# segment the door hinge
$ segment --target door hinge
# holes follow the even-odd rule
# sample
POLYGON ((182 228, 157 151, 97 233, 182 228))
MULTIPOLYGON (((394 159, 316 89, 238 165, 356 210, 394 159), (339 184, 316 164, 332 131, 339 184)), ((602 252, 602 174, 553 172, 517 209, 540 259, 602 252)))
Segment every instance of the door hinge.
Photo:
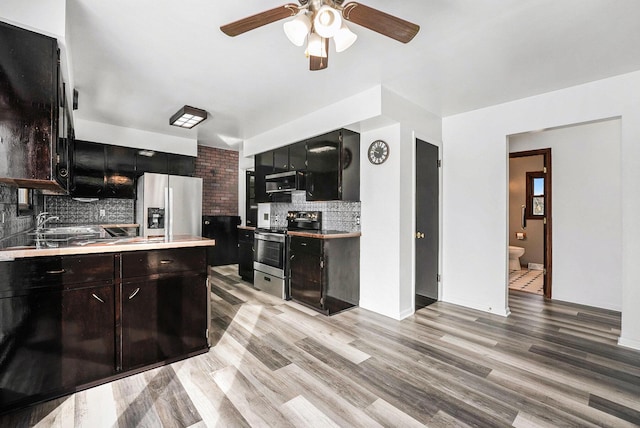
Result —
POLYGON ((547 168, 545 167, 543 167, 543 173, 547 173, 547 168))
POLYGON ((205 332, 205 337, 208 338, 209 336, 209 329, 207 328, 205 332))
POLYGON ((442 167, 442 161, 439 159, 437 162, 437 167, 442 167))
POLYGON ((322 258, 320 261, 320 268, 323 269, 324 267, 324 261, 322 258))
POLYGON ((437 274, 437 282, 441 282, 441 275, 439 274, 437 274))
POLYGON ((547 268, 543 269, 543 275, 547 275, 547 269, 545 269, 547 268))
POLYGON ((547 219, 545 216, 543 219, 543 224, 547 225, 545 224, 547 224, 547 219))

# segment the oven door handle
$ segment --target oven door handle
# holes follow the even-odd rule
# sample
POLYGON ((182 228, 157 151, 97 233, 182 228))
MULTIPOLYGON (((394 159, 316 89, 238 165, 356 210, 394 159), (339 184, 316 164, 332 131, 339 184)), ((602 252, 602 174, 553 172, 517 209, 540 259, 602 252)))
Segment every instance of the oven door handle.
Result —
POLYGON ((283 244, 285 241, 285 235, 283 234, 271 233, 265 233, 261 232, 259 233, 255 233, 255 239, 259 240, 268 241, 282 242, 283 244))

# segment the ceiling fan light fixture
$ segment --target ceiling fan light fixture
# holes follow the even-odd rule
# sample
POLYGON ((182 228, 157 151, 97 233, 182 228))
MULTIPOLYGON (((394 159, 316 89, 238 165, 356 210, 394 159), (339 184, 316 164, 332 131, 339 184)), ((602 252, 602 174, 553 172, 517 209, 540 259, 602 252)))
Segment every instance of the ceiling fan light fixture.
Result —
POLYGON ((296 46, 301 46, 303 45, 308 34, 311 29, 311 22, 309 18, 304 11, 299 14, 292 20, 287 22, 283 24, 284 31, 289 40, 296 46))
POLYGON ((170 118, 170 125, 191 129, 192 128, 207 118, 207 112, 204 110, 185 105, 184 107, 183 107, 170 118))
POLYGON ((325 46, 324 39, 319 35, 315 33, 310 33, 308 38, 308 42, 307 49, 305 52, 306 57, 313 56, 317 57, 326 58, 327 56, 327 52, 325 46))
POLYGON ((357 39, 357 35, 350 30, 347 26, 345 22, 343 21, 341 28, 337 31, 333 38, 335 44, 336 52, 342 52, 350 47, 357 39))
POLYGON ((330 38, 334 36, 338 30, 340 30, 342 23, 342 19, 340 11, 327 5, 324 5, 317 10, 314 19, 314 28, 316 33, 322 37, 326 38, 330 38))

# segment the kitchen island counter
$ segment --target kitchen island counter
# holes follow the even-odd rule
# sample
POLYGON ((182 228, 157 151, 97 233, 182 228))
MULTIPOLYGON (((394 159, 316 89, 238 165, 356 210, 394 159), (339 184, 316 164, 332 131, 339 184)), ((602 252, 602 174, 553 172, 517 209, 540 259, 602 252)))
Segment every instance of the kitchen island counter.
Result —
POLYGON ((40 246, 9 247, 0 251, 0 260, 10 260, 20 258, 26 258, 47 256, 68 255, 125 252, 132 251, 165 249, 214 246, 216 240, 193 236, 182 235, 171 238, 157 237, 127 237, 119 238, 78 240, 56 247, 47 247, 46 242, 40 246))

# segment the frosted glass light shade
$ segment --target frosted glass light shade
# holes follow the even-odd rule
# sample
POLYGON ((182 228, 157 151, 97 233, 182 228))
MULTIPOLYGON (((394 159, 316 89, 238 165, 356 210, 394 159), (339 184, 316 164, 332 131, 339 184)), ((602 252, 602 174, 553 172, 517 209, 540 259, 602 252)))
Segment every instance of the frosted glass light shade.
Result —
POLYGON ((307 49, 305 53, 307 56, 311 56, 327 58, 327 54, 324 41, 322 37, 315 33, 311 33, 309 36, 307 49))
POLYGON ((342 18, 339 11, 327 5, 323 5, 316 13, 314 20, 314 28, 316 33, 322 37, 327 38, 332 38, 341 27, 342 23, 342 18))
POLYGON ((347 24, 343 22, 341 27, 336 33, 333 38, 335 44, 336 52, 341 52, 349 48, 357 39, 357 35, 350 30, 346 25, 347 24))
POLYGON ((305 39, 311 28, 311 24, 310 20, 304 12, 297 15, 293 20, 286 22, 283 26, 285 34, 292 43, 297 46, 303 46, 305 39))

